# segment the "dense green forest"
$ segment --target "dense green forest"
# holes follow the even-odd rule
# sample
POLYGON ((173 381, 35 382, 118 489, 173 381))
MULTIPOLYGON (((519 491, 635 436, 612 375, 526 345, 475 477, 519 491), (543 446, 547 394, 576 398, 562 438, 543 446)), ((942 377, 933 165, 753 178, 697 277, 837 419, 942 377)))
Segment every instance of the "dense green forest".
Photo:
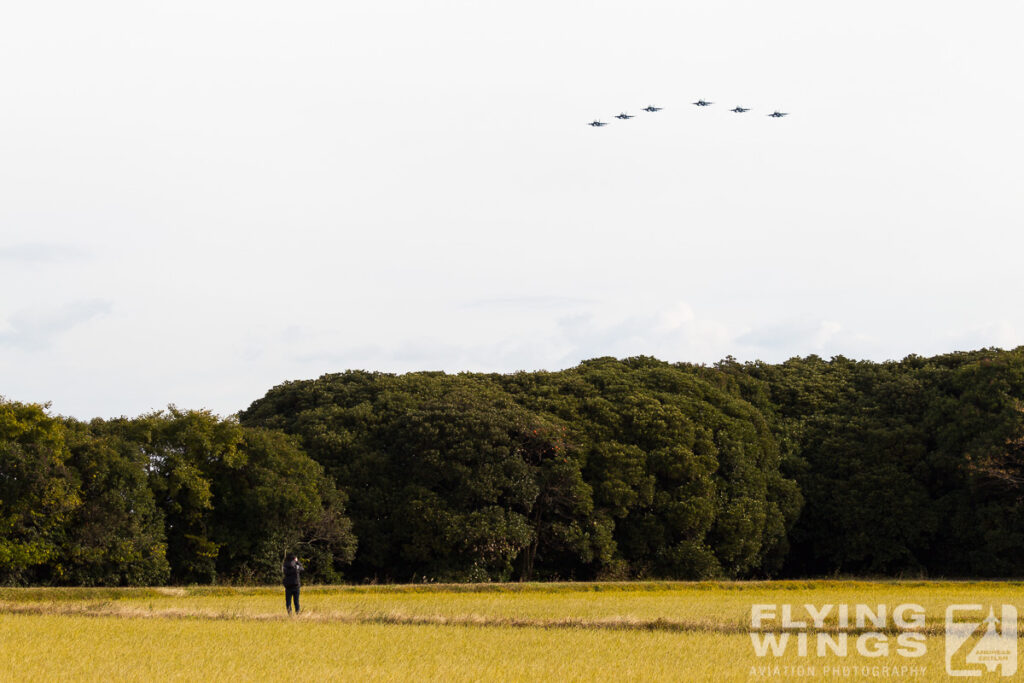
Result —
POLYGON ((112 585, 276 581, 283 552, 297 551, 316 581, 451 581, 812 576, 838 574, 902 576, 1024 576, 1024 347, 1010 351, 993 349, 881 363, 811 356, 776 364, 723 361, 713 366, 670 364, 646 357, 590 360, 565 371, 478 374, 348 372, 281 384, 232 418, 174 408, 134 418, 83 422, 50 414, 46 407, 0 399, 0 584, 112 585))

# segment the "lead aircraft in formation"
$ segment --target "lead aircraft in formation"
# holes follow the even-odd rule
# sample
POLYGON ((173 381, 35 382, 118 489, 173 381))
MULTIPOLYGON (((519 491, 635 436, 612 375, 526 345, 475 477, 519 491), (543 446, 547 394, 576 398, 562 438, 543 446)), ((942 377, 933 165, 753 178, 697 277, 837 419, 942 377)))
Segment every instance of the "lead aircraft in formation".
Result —
MULTIPOLYGON (((691 104, 700 107, 707 107, 713 105, 713 102, 701 99, 691 104)), ((778 118, 786 117, 789 113, 776 110, 767 117, 778 118)), ((649 112, 656 112, 660 111, 664 108, 650 105, 643 108, 642 111, 649 112)), ((737 106, 729 111, 735 113, 745 113, 752 110, 741 106, 737 106)), ((627 120, 635 117, 635 115, 630 115, 623 112, 613 117, 622 120, 627 120)), ((596 120, 587 124, 593 127, 600 127, 609 124, 596 120)))

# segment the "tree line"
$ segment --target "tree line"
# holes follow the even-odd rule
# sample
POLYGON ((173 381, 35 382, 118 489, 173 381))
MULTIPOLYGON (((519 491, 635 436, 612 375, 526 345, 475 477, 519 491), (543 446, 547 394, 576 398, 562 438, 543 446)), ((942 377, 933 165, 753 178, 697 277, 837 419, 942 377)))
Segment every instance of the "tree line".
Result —
POLYGON ((1024 566, 1024 347, 1009 351, 992 349, 880 363, 811 356, 776 364, 724 360, 712 366, 667 363, 648 357, 594 359, 560 372, 394 374, 352 371, 281 384, 232 418, 174 408, 133 418, 84 422, 50 414, 46 406, 0 400, 0 584, 106 585, 277 581, 284 552, 297 552, 317 582, 457 581, 812 576, 838 573, 893 576, 1018 576, 1024 566))

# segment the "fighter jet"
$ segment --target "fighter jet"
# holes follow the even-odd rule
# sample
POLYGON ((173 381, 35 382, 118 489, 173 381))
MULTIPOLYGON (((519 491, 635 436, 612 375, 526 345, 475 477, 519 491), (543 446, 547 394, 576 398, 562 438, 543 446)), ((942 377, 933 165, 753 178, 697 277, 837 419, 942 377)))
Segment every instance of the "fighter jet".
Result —
POLYGON ((647 106, 649 107, 643 108, 643 111, 651 112, 655 112, 660 111, 664 108, 652 106, 647 106))
POLYGON ((788 115, 788 113, 779 112, 777 110, 772 113, 768 115, 767 116, 775 118, 781 118, 788 115))
POLYGON ((629 115, 625 113, 621 113, 613 118, 617 118, 622 120, 626 120, 635 117, 635 115, 629 115))
POLYGON ((735 107, 735 108, 730 110, 731 112, 738 113, 744 113, 750 110, 749 108, 744 108, 740 106, 735 107))
POLYGON ((607 123, 599 121, 600 120, 596 120, 587 124, 594 127, 599 127, 603 126, 608 125, 607 123))
POLYGON ((710 106, 713 102, 706 101, 702 100, 697 100, 699 101, 692 103, 697 106, 702 107, 710 106))

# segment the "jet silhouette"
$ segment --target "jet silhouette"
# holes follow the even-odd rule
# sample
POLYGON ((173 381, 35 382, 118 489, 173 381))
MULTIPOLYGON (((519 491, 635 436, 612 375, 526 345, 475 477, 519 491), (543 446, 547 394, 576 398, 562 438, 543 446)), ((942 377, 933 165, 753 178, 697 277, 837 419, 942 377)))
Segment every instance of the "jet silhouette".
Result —
POLYGON ((748 109, 750 108, 745 108, 738 106, 733 109, 729 111, 739 113, 744 113, 750 110, 748 109))
POLYGON ((649 107, 643 108, 644 111, 651 112, 656 112, 662 110, 662 108, 660 107, 648 106, 649 107))
POLYGON ((705 107, 710 105, 714 103, 712 102, 701 100, 697 100, 699 101, 692 103, 695 105, 701 107, 705 107))
POLYGON ((781 118, 788 115, 788 113, 783 113, 778 111, 774 111, 774 112, 768 115, 767 116, 775 118, 781 118))
POLYGON ((622 120, 626 120, 634 117, 636 115, 629 115, 625 113, 621 113, 613 118, 617 118, 622 120))
POLYGON ((596 120, 587 124, 594 127, 599 127, 603 126, 608 125, 607 123, 599 121, 600 120, 596 120))

